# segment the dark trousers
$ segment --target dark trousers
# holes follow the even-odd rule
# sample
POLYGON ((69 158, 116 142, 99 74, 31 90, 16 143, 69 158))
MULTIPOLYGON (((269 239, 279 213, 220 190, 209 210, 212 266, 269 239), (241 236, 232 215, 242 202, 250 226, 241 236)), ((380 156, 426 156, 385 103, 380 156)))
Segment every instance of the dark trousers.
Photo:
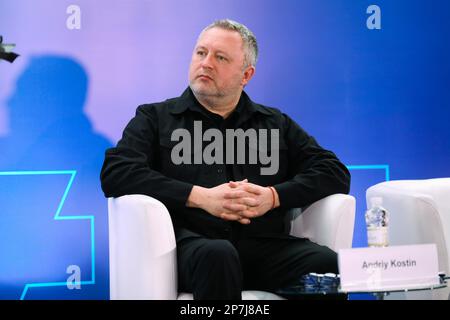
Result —
POLYGON ((255 290, 272 291, 292 285, 303 275, 311 272, 322 273, 338 273, 337 254, 329 248, 314 243, 306 239, 287 236, 278 237, 263 237, 244 239, 232 242, 228 240, 218 239, 210 239, 199 237, 186 238, 177 243, 178 267, 178 283, 180 292, 192 292, 195 299, 230 299, 237 300, 241 299, 241 290, 255 290))

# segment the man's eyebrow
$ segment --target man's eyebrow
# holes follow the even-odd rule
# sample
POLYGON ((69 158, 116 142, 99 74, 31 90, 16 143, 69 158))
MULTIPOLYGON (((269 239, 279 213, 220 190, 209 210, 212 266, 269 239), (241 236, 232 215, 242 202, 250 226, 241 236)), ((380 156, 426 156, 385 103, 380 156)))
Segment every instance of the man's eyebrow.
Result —
MULTIPOLYGON (((216 50, 216 53, 222 54, 228 56, 226 57, 231 57, 231 55, 226 52, 222 50, 216 50)), ((201 45, 199 45, 194 49, 196 50, 200 49, 210 51, 207 48, 201 45)))
POLYGON ((230 53, 229 55, 227 52, 220 50, 215 51, 220 54, 227 55, 225 56, 230 57, 230 53))

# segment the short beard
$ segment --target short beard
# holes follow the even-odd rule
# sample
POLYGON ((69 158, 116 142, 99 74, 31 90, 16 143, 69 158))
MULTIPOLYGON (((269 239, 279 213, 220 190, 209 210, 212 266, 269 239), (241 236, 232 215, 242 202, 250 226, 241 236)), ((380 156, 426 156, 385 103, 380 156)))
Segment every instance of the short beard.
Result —
POLYGON ((195 84, 194 87, 191 83, 190 87, 195 97, 201 104, 210 108, 214 109, 224 103, 224 98, 227 96, 222 92, 216 91, 218 92, 212 93, 206 92, 202 90, 194 90, 195 84))
POLYGON ((195 83, 191 82, 190 85, 190 87, 193 92, 196 96, 200 96, 205 99, 219 99, 225 96, 225 93, 220 91, 216 89, 215 92, 212 93, 208 90, 198 90, 195 83))

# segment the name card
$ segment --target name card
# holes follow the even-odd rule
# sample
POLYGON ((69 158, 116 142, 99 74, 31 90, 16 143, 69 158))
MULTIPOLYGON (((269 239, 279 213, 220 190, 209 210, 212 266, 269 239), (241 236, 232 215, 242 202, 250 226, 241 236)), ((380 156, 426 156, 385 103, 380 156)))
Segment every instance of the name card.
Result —
POLYGON ((435 244, 422 244, 420 245, 394 246, 378 248, 373 247, 367 248, 341 249, 338 253, 338 259, 341 287, 341 291, 346 292, 362 292, 366 291, 371 292, 381 291, 417 289, 440 285, 439 277, 437 248, 435 244))

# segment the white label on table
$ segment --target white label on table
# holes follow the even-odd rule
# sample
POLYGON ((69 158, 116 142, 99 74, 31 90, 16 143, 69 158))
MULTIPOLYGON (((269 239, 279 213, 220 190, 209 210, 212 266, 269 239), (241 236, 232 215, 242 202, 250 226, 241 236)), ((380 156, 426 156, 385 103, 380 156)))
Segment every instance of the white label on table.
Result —
POLYGON ((415 289, 424 288, 439 285, 437 248, 435 244, 422 244, 420 245, 394 246, 378 248, 365 248, 343 249, 339 250, 338 258, 341 286, 341 290, 345 292, 384 291, 392 290, 415 289))

